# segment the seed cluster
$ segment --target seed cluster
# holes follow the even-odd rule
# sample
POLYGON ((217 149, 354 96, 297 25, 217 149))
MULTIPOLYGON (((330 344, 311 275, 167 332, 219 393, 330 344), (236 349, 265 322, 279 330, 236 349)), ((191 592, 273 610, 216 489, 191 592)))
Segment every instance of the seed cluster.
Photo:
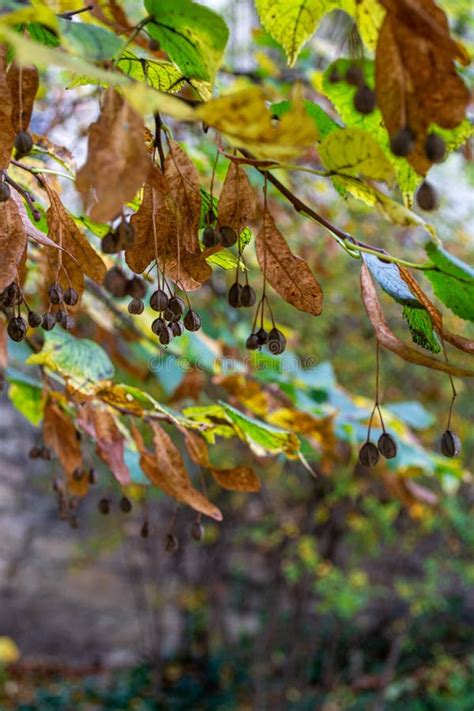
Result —
POLYGON ((355 61, 348 68, 343 78, 335 66, 329 74, 329 82, 334 84, 344 80, 349 84, 357 87, 353 100, 353 105, 357 112, 365 115, 374 112, 376 105, 376 96, 374 91, 366 83, 363 70, 355 61))

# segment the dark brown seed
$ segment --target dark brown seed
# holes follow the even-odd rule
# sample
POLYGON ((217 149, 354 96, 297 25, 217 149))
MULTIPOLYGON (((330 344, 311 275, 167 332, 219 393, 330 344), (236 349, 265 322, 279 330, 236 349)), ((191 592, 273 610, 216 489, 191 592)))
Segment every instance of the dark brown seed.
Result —
POLYGON ((256 295, 254 290, 249 284, 245 284, 242 288, 240 299, 241 306, 246 308, 251 307, 255 304, 256 299, 256 295))
POLYGON ((9 199, 11 195, 11 191, 10 187, 6 182, 2 181, 0 183, 0 203, 5 202, 9 199))
POLYGON ((231 307, 235 308, 239 308, 241 305, 241 295, 243 287, 239 283, 235 282, 230 288, 228 294, 228 302, 231 307))
POLYGON ((268 335, 268 348, 272 354, 277 355, 283 353, 286 347, 286 338, 280 330, 276 328, 272 328, 268 335))
POLYGON ((329 83, 333 84, 337 83, 341 81, 341 76, 337 68, 335 66, 331 71, 328 76, 328 79, 329 83))
POLYGON ((25 322, 22 317, 14 317, 9 320, 7 328, 7 332, 10 339, 16 342, 22 341, 26 333, 27 327, 25 322))
POLYGON ((173 335, 172 331, 169 327, 165 325, 165 327, 160 331, 159 336, 159 340, 161 345, 168 345, 171 341, 173 337, 173 335))
POLYGON ((204 535, 204 527, 200 521, 196 520, 197 521, 194 521, 191 527, 191 535, 193 539, 197 541, 201 541, 204 535))
POLYGON ((165 542, 165 548, 166 552, 173 553, 177 552, 177 551, 179 547, 179 542, 176 536, 175 536, 171 534, 167 534, 165 542))
POLYGON ((88 481, 90 485, 95 485, 97 480, 95 470, 92 466, 89 470, 88 475, 88 481))
POLYGON ((126 275, 121 268, 115 266, 107 271, 103 282, 104 288, 117 298, 122 298, 127 294, 128 280, 126 275))
POLYGON ((44 446, 42 446, 41 449, 41 455, 40 455, 43 460, 50 461, 51 459, 51 453, 48 447, 44 446))
POLYGON ((36 328, 40 326, 42 322, 42 316, 38 312, 30 311, 28 313, 28 323, 31 328, 36 328))
POLYGON ((134 315, 138 315, 144 312, 144 304, 142 300, 138 298, 133 298, 128 305, 128 310, 130 314, 134 315))
POLYGON ((396 457, 398 451, 398 447, 397 443, 395 439, 390 433, 384 432, 379 438, 377 443, 377 447, 380 453, 387 459, 392 459, 396 457))
POLYGON ((61 327, 68 331, 72 330, 75 327, 76 323, 74 317, 68 314, 66 314, 63 318, 61 322, 61 327))
POLYGON ((363 71, 359 66, 353 64, 347 69, 346 73, 345 78, 348 83, 356 86, 360 84, 364 80, 364 76, 363 71))
POLYGON ((42 448, 36 445, 29 450, 29 457, 32 459, 37 459, 41 457, 42 452, 42 448))
POLYGON ((74 288, 69 288, 65 290, 64 295, 64 303, 65 303, 70 306, 73 306, 77 304, 79 299, 79 296, 77 292, 74 288))
POLYGON ((209 226, 204 229, 202 240, 205 247, 212 247, 218 244, 218 237, 213 227, 209 226))
POLYGON ((128 295, 134 298, 143 299, 146 294, 146 284, 144 280, 137 276, 135 276, 128 280, 127 285, 127 295, 128 295))
POLYGON ((31 136, 28 132, 24 131, 19 131, 15 138, 14 146, 18 154, 21 156, 27 155, 31 150, 33 146, 33 140, 31 136))
POLYGON ((161 332, 165 329, 167 328, 166 323, 163 318, 159 317, 152 322, 151 329, 154 334, 159 336, 161 332))
POLYGON ((359 460, 361 464, 367 467, 372 467, 376 465, 379 459, 379 452, 375 444, 369 441, 368 440, 361 448, 359 452, 359 460))
POLYGON ((397 131, 390 139, 390 149, 393 154, 399 157, 405 157, 415 148, 415 137, 411 129, 407 126, 397 131))
POLYGON ((180 322, 176 321, 172 322, 171 321, 168 325, 171 330, 174 337, 178 337, 182 335, 184 330, 183 326, 180 322))
POLYGON ((152 309, 158 312, 161 312, 167 309, 169 302, 169 298, 165 291, 161 289, 158 289, 151 295, 150 300, 150 305, 152 309))
POLYGON ((441 438, 441 451, 444 456, 451 458, 457 457, 461 451, 461 441, 457 434, 450 430, 446 430, 443 434, 441 438))
POLYGON ((201 326, 201 318, 199 314, 195 311, 193 309, 189 309, 186 313, 183 320, 184 327, 189 331, 193 332, 199 330, 201 326))
POLYGON ((416 194, 416 201, 419 207, 425 211, 430 211, 435 210, 438 206, 438 197, 436 191, 430 183, 425 180, 420 186, 416 194))
POLYGON ((101 247, 102 251, 106 254, 116 254, 120 252, 121 248, 119 238, 116 232, 111 231, 106 234, 102 240, 101 247))
POLYGON ((67 313, 65 310, 61 309, 58 309, 55 314, 55 318, 57 323, 62 323, 62 322, 67 315, 67 313))
POLYGON ((135 230, 132 224, 126 221, 127 220, 122 220, 117 228, 115 232, 119 244, 121 249, 125 249, 132 246, 134 241, 135 235, 135 230))
POLYGON ((54 315, 52 313, 48 312, 43 315, 42 322, 42 327, 45 331, 49 331, 53 330, 56 324, 56 319, 54 315))
POLYGON ((110 503, 109 499, 105 498, 101 498, 98 504, 98 509, 101 514, 106 515, 110 513, 110 503))
POLYGON ((256 333, 258 340, 259 345, 263 345, 267 343, 268 339, 268 333, 264 328, 260 328, 256 333))
POLYGON ((236 232, 232 227, 228 226, 221 226, 218 231, 218 241, 225 247, 229 247, 235 244, 237 240, 238 236, 236 232))
POLYGON ((425 153, 427 158, 434 163, 442 162, 445 156, 446 148, 445 142, 439 134, 432 132, 427 137, 425 144, 425 153))
POLYGON ((180 317, 183 313, 185 307, 185 303, 179 296, 174 296, 169 299, 168 308, 175 314, 180 317))
POLYGON ((85 472, 83 468, 77 467, 73 472, 73 479, 76 481, 80 481, 84 478, 85 474, 85 472))
POLYGON ((140 536, 145 539, 149 537, 149 526, 148 521, 144 521, 141 528, 140 532, 140 536))
POLYGON ((259 340, 256 334, 254 333, 253 333, 247 338, 246 343, 246 348, 251 350, 255 350, 258 349, 259 345, 259 340))
POLYGON ((376 99, 375 92, 366 85, 364 84, 359 86, 354 96, 354 106, 357 111, 362 114, 369 114, 373 112, 376 106, 376 99))
POLYGON ((130 500, 125 496, 123 496, 120 500, 120 508, 123 513, 127 513, 131 512, 132 508, 132 504, 130 500))
POLYGON ((21 287, 14 282, 7 287, 6 292, 6 297, 10 300, 11 304, 18 305, 22 303, 23 299, 23 293, 21 287))
POLYGON ((179 315, 174 312, 169 308, 166 308, 162 313, 164 320, 170 322, 175 322, 179 321, 180 317, 179 315))

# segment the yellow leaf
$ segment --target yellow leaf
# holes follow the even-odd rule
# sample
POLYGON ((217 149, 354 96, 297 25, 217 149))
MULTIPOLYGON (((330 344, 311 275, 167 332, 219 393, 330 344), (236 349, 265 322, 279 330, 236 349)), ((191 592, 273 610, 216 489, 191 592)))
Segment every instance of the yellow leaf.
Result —
POLYGON ((356 22, 359 33, 365 45, 373 52, 376 47, 379 31, 385 15, 385 10, 382 6, 379 0, 357 0, 352 14, 356 22))
POLYGON ((10 637, 2 636, 0 638, 0 664, 4 665, 14 663, 20 658, 20 651, 18 647, 14 641, 10 637))
POLYGON ((46 26, 54 31, 58 31, 59 27, 58 20, 54 12, 49 8, 40 0, 31 0, 28 7, 5 14, 1 16, 1 23, 6 25, 13 26, 33 22, 39 23, 46 26))
POLYGON ((296 90, 293 97, 291 109, 282 116, 276 123, 272 121, 272 115, 266 104, 264 91, 258 87, 252 87, 211 100, 196 110, 196 116, 225 135, 231 144, 247 149, 258 158, 284 161, 301 155, 317 141, 317 130, 313 120, 306 111, 300 91, 296 90))
POLYGON ((330 132, 319 146, 319 153, 324 166, 329 170, 347 176, 361 176, 380 181, 392 182, 394 178, 393 166, 375 139, 366 131, 356 128, 344 128, 330 132))

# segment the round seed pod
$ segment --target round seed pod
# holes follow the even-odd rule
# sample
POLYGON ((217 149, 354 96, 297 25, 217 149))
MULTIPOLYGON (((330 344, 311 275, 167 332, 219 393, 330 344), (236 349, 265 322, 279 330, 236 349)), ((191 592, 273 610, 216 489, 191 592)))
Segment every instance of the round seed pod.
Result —
POLYGON ((167 534, 165 542, 165 548, 166 552, 171 553, 176 553, 179 547, 179 542, 177 538, 177 537, 172 534, 167 534))
POLYGON ((152 293, 150 300, 150 307, 157 312, 161 312, 168 308, 169 298, 165 291, 161 289, 159 289, 152 293))
POLYGON ((328 79, 329 83, 334 84, 335 84, 341 81, 341 76, 337 68, 333 66, 333 68, 330 73, 329 72, 328 79))
POLYGON ((432 132, 427 136, 425 144, 425 152, 426 156, 431 162, 436 163, 442 162, 445 156, 446 151, 446 147, 445 143, 443 139, 439 134, 432 132))
POLYGON ((231 307, 235 308, 239 308, 241 305, 241 299, 242 287, 239 283, 235 282, 230 288, 228 294, 228 302, 231 307))
POLYGON ((103 284, 105 289, 111 293, 114 297, 121 298, 126 296, 128 287, 128 280, 126 275, 121 268, 115 266, 108 270, 104 278, 103 284))
POLYGON ((132 297, 139 299, 143 299, 146 294, 146 284, 144 280, 137 276, 135 276, 128 280, 127 285, 127 294, 132 297))
POLYGON ((30 311, 28 313, 28 323, 31 328, 36 328, 40 326, 42 322, 42 316, 38 312, 30 311))
POLYGON ((92 466, 89 470, 88 475, 88 481, 90 485, 92 485, 96 484, 97 480, 95 470, 92 466))
POLYGON ((189 309, 186 313, 183 320, 184 327, 189 331, 193 332, 199 330, 201 326, 201 318, 199 314, 195 310, 189 309))
POLYGON ((359 460, 362 465, 366 467, 372 467, 376 465, 379 459, 379 452, 375 444, 369 441, 368 440, 361 448, 359 452, 359 460))
POLYGON ((79 296, 77 292, 74 288, 69 288, 64 291, 64 303, 70 306, 74 306, 78 303, 79 297, 79 296))
POLYGON ((256 333, 258 340, 259 345, 264 345, 267 343, 268 339, 268 333, 264 328, 260 328, 256 333))
POLYGON ((43 315, 42 322, 42 327, 45 331, 49 331, 53 330, 56 324, 56 319, 54 315, 52 313, 48 312, 43 315))
POLYGON ((73 479, 76 481, 80 481, 84 478, 85 474, 85 470, 80 467, 76 467, 73 472, 73 479))
POLYGON ((345 78, 348 83, 352 85, 358 86, 364 79, 363 69, 355 64, 349 66, 346 72, 345 78))
POLYGON ((192 523, 191 530, 191 534, 192 538, 196 541, 201 541, 204 535, 204 527, 200 521, 196 520, 192 523))
POLYGON ((457 457, 461 451, 461 441, 457 434, 450 430, 446 430, 443 434, 441 438, 441 451, 444 456, 451 458, 457 457))
POLYGON ((151 329, 154 334, 159 336, 162 331, 167 328, 165 320, 161 317, 158 317, 152 322, 151 329))
POLYGON ((258 337, 256 333, 251 333, 253 334, 250 334, 246 341, 246 348, 250 350, 254 350, 258 349, 260 344, 259 341, 258 337))
POLYGON ((254 290, 248 283, 242 287, 240 298, 241 306, 246 308, 251 307, 255 304, 256 299, 256 295, 254 290))
POLYGON ((233 245, 237 242, 238 236, 236 232, 232 227, 224 225, 219 228, 218 233, 218 239, 221 244, 225 247, 229 247, 233 245))
POLYGON ((37 459, 41 457, 41 447, 40 447, 36 445, 29 450, 28 456, 32 459, 37 459))
POLYGON ((168 324, 168 325, 171 330, 174 337, 178 337, 182 335, 184 330, 183 325, 178 321, 173 321, 168 324))
POLYGON ((276 328, 272 328, 268 336, 268 348, 272 354, 277 355, 283 353, 286 347, 286 338, 280 330, 276 328))
POLYGON ((98 510, 102 515, 106 515, 110 513, 110 500, 106 498, 102 498, 98 503, 98 510))
POLYGON ((140 532, 140 536, 145 539, 147 539, 149 536, 149 526, 148 521, 144 521, 141 528, 140 532))
POLYGON ((173 337, 173 333, 169 327, 165 325, 165 327, 160 331, 159 336, 159 340, 160 344, 166 346, 167 344, 168 346, 171 341, 173 337))
POLYGON ((10 187, 6 182, 2 181, 0 183, 0 202, 5 202, 9 199, 11 195, 11 191, 10 187))
POLYGON ((68 331, 72 330, 75 326, 76 324, 75 320, 73 316, 69 314, 66 314, 62 320, 61 323, 62 328, 68 331))
POLYGON ((130 500, 126 496, 122 496, 119 503, 120 509, 123 513, 130 513, 132 509, 132 504, 130 500))
POLYGON ((399 157, 406 157, 415 148, 415 137, 410 127, 406 126, 395 133, 390 139, 390 149, 393 154, 399 157))
POLYGON ((67 316, 67 312, 65 310, 61 309, 58 309, 54 315, 57 323, 62 323, 63 319, 67 316))
POLYGON ((135 230, 133 225, 129 222, 125 220, 122 220, 117 228, 115 232, 117 236, 118 244, 119 242, 120 249, 125 249, 132 246, 135 238, 135 230))
POLYGON ((23 293, 21 287, 17 283, 13 282, 7 287, 6 292, 7 299, 9 299, 11 304, 20 305, 23 301, 23 293))
POLYGON ((119 238, 115 231, 109 231, 103 238, 101 243, 101 247, 102 251, 106 254, 116 254, 120 252, 121 248, 119 238))
POLYGON ((29 154, 33 147, 33 140, 31 136, 28 132, 24 131, 19 131, 15 137, 14 146, 19 156, 23 156, 29 154))
POLYGON ((144 312, 144 304, 142 300, 138 298, 133 298, 128 305, 128 310, 130 314, 134 315, 138 315, 144 312))
POLYGON ((377 448, 381 455, 387 459, 392 459, 396 457, 398 450, 398 446, 396 441, 394 437, 389 433, 383 432, 380 436, 377 443, 377 448))
POLYGON ((51 459, 51 453, 49 449, 49 448, 44 445, 41 448, 41 458, 46 461, 50 461, 51 459))
POLYGON ((362 83, 358 88, 354 96, 354 108, 360 113, 365 115, 373 112, 376 106, 376 97, 375 92, 366 85, 362 83))
POLYGON ((173 313, 179 317, 183 314, 185 306, 184 300, 178 296, 174 296, 169 299, 168 307, 173 313))
POLYGON ((418 205, 422 210, 427 211, 431 211, 436 209, 439 205, 438 198, 436 191, 432 185, 428 181, 424 180, 418 189, 416 195, 416 201, 418 205))
POLYGON ((204 246, 209 248, 215 246, 219 242, 216 232, 212 226, 209 226, 204 229, 203 233, 202 240, 204 246))
POLYGON ((165 321, 172 322, 177 322, 180 318, 180 316, 175 313, 169 308, 168 308, 164 310, 162 314, 165 321))

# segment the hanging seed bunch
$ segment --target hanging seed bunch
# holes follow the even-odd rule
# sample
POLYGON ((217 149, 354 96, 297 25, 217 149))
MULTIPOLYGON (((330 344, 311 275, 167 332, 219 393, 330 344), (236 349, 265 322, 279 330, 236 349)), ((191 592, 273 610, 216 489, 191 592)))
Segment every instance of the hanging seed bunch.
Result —
POLYGON ((353 102, 354 107, 358 113, 365 114, 370 114, 376 109, 376 97, 375 93, 368 85, 365 80, 363 69, 359 62, 355 61, 346 69, 345 76, 341 74, 335 66, 329 74, 329 82, 334 84, 343 81, 353 86, 357 87, 354 95, 353 102))
MULTIPOLYGON (((447 422, 446 429, 442 435, 440 444, 440 448, 443 455, 450 458, 454 458, 460 455, 461 449, 461 441, 459 437, 452 429, 451 423, 455 400, 457 396, 457 393, 452 376, 449 373, 449 377, 452 393, 447 422)), ((443 350, 446 362, 448 362, 446 349, 443 341, 443 350)))
POLYGON ((105 254, 117 254, 133 245, 135 237, 135 230, 131 222, 122 215, 119 224, 114 228, 112 227, 107 234, 103 237, 101 246, 102 250, 105 254))
POLYGON ((158 338, 161 345, 167 346, 173 338, 181 336, 187 330, 192 332, 197 331, 201 328, 201 318, 198 312, 192 308, 187 293, 183 290, 184 300, 177 294, 176 287, 172 289, 164 274, 158 270, 158 288, 151 294, 149 302, 151 309, 159 314, 152 324, 151 329, 158 338))

